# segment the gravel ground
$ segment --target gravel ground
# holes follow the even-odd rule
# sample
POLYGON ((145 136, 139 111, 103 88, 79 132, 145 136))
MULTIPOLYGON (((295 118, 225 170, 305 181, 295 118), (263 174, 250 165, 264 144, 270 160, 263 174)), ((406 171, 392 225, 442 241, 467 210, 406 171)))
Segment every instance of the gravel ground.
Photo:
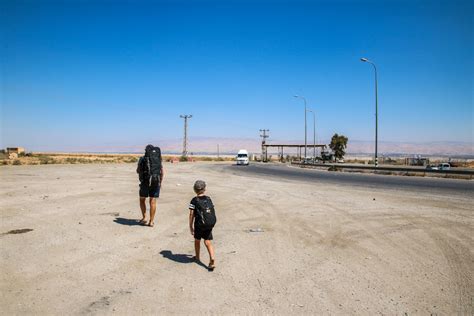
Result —
MULTIPOLYGON (((138 202, 138 184, 134 164, 7 166, 1 168, 0 198, 1 206, 0 239, 1 243, 0 314, 21 314, 288 314, 473 314, 474 272, 474 205, 472 197, 354 187, 238 175, 212 162, 211 163, 165 164, 166 175, 154 228, 137 225, 140 214, 138 202), (207 180, 209 194, 215 203, 218 219, 214 232, 217 268, 213 273, 190 260, 193 251, 193 240, 187 225, 187 205, 193 196, 192 185, 196 179, 207 180)), ((203 262, 207 264, 207 254, 202 252, 203 262)))

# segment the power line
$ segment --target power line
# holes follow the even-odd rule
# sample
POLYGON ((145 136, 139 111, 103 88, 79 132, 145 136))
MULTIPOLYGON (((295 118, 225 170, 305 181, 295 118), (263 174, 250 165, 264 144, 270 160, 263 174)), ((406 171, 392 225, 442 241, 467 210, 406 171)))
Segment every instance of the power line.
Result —
POLYGON ((269 137, 270 136, 266 133, 270 131, 269 129, 260 129, 259 131, 261 132, 260 137, 262 137, 262 141, 263 145, 265 143, 265 139, 269 137))
POLYGON ((267 157, 267 150, 265 146, 266 138, 267 138, 270 136, 266 133, 270 131, 269 129, 260 129, 260 137, 262 137, 262 161, 265 162, 268 160, 267 157))
POLYGON ((187 150, 188 141, 187 137, 188 119, 192 118, 192 115, 179 115, 181 116, 179 117, 184 119, 184 130, 183 147, 182 156, 186 157, 188 153, 187 150))

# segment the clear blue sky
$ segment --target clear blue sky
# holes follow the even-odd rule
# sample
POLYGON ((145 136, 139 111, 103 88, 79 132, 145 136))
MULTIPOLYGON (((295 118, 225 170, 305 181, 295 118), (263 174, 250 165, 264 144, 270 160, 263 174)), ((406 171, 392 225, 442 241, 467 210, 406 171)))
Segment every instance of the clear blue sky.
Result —
MULTIPOLYGON (((316 110, 318 138, 329 139, 335 131, 355 140, 372 140, 374 136, 374 84, 372 67, 358 59, 366 56, 377 64, 379 72, 379 140, 384 141, 454 141, 473 142, 473 37, 473 1, 230 1, 226 2, 182 1, 33 1, 3 0, 0 5, 1 59, 2 146, 21 145, 38 150, 44 147, 60 149, 66 143, 96 146, 109 143, 142 143, 150 139, 165 139, 182 137, 182 122, 178 114, 191 114, 190 131, 193 136, 258 138, 259 128, 269 128, 274 139, 303 140, 303 101, 292 98, 294 94, 305 95, 310 108, 316 110)), ((312 119, 308 116, 309 132, 312 132, 312 119)))

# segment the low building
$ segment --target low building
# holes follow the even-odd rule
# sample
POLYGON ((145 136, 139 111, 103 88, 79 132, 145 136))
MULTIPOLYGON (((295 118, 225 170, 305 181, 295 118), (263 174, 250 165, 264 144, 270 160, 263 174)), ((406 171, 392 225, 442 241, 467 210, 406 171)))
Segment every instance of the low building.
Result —
POLYGON ((25 149, 22 147, 8 147, 7 150, 7 154, 11 154, 14 153, 18 155, 24 153, 25 153, 25 149))

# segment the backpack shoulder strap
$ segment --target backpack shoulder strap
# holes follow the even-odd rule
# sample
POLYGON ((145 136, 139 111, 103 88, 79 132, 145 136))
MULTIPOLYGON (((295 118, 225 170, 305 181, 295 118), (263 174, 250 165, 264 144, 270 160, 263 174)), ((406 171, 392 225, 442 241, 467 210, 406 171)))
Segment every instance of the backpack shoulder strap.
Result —
POLYGON ((205 200, 203 199, 198 198, 200 197, 196 197, 195 200, 196 204, 195 204, 197 209, 201 211, 205 210, 207 207, 208 206, 205 200))
POLYGON ((195 204, 197 209, 201 210, 203 207, 203 206, 201 201, 202 200, 197 197, 193 198, 195 199, 195 204))
POLYGON ((214 208, 214 206, 212 200, 209 196, 206 196, 206 201, 208 205, 206 205, 210 208, 214 208))

